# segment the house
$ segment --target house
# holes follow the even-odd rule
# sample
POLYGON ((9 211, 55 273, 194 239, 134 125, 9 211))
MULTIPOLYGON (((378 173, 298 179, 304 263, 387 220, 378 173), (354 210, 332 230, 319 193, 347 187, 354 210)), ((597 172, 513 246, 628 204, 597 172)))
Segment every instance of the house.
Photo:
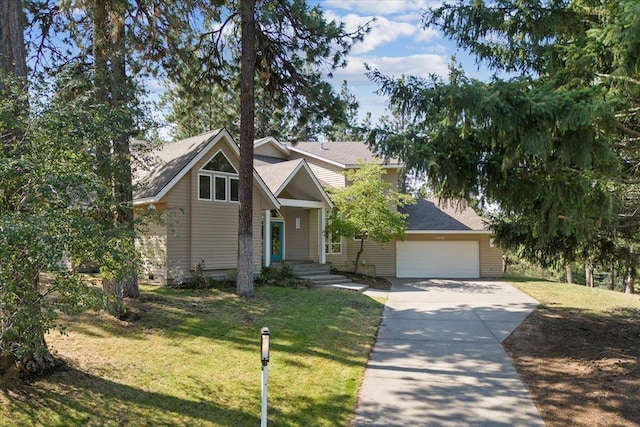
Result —
MULTIPOLYGON (((237 144, 224 128, 161 146, 145 161, 138 159, 134 205, 137 216, 151 209, 165 219, 161 224, 150 223, 136 241, 144 256, 145 273, 166 284, 189 279, 198 265, 206 275, 223 276, 234 272, 237 263, 238 183, 239 152, 237 144)), ((333 236, 325 237, 324 226, 327 213, 334 207, 324 188, 348 185, 342 173, 364 161, 379 161, 387 172, 384 179, 395 184, 403 165, 395 159, 379 159, 361 142, 303 142, 295 145, 281 143, 273 138, 263 138, 254 143, 253 263, 256 271, 276 261, 311 261, 345 269, 353 265, 359 241, 333 236)), ((393 241, 382 246, 372 242, 366 242, 362 263, 374 269, 376 275, 408 277, 423 273, 462 277, 498 276, 502 269, 493 270, 502 252, 490 246, 490 234, 477 220, 471 221, 461 217, 455 212, 446 211, 452 220, 442 223, 445 229, 434 229, 421 216, 429 214, 429 210, 409 210, 409 229, 406 242, 393 241), (472 251, 467 255, 449 260, 452 270, 412 270, 413 262, 433 262, 426 259, 416 259, 410 245, 417 245, 421 252, 436 243, 463 242, 468 246, 475 245, 477 259, 468 267, 472 251), (462 225, 450 230, 456 220, 462 225)))

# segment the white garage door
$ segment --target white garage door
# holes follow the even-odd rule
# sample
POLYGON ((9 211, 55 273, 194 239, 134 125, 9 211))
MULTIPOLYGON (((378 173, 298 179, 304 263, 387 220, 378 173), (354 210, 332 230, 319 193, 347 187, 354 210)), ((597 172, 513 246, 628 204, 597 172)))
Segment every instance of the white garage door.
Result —
POLYGON ((397 277, 410 278, 480 278, 479 241, 398 241, 397 246, 397 277))

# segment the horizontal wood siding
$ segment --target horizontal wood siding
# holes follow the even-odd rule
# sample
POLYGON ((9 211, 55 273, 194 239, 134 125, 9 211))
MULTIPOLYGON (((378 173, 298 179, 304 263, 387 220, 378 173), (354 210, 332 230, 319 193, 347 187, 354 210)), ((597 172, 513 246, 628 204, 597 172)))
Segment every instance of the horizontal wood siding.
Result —
POLYGON ((254 155, 259 155, 277 158, 285 159, 285 154, 279 150, 270 143, 268 143, 255 148, 254 149, 254 155))
POLYGON ((166 195, 167 207, 167 281, 186 279, 191 277, 190 269, 191 259, 191 205, 192 191, 190 174, 186 174, 166 195))
POLYGON ((343 169, 337 166, 307 156, 303 156, 298 153, 292 153, 291 158, 294 159, 303 158, 306 160, 315 176, 321 183, 326 184, 332 187, 340 188, 345 186, 345 178, 342 173, 343 169))
MULTIPOLYGON (((371 241, 365 241, 364 250, 360 262, 366 265, 371 265, 375 266, 376 275, 392 277, 396 276, 396 267, 395 263, 396 257, 396 245, 395 239, 390 242, 382 245, 371 241)), ((354 264, 357 253, 360 247, 360 241, 352 238, 345 238, 342 243, 347 242, 348 252, 348 258, 349 264, 354 264)))
POLYGON ((409 234, 405 235, 405 241, 478 241, 480 254, 480 276, 488 278, 497 278, 502 277, 502 250, 497 247, 490 248, 490 240, 491 236, 487 234, 474 234, 470 233, 468 234, 409 234))
POLYGON ((234 202, 198 200, 196 192, 198 183, 198 172, 220 149, 238 171, 239 167, 237 156, 226 143, 220 142, 213 147, 193 168, 190 175, 191 185, 194 190, 191 195, 192 210, 191 215, 192 234, 190 268, 194 269, 197 264, 204 262, 204 270, 227 270, 237 268, 238 226, 238 218, 239 204, 234 202))
POLYGON ((311 259, 309 248, 310 243, 309 234, 310 230, 309 211, 299 208, 288 207, 280 210, 285 219, 285 258, 288 260, 307 260, 311 259), (300 218, 300 228, 296 230, 296 218, 300 218))
MULTIPOLYGON (((262 207, 266 204, 263 198, 259 192, 258 186, 254 184, 253 191, 253 256, 254 274, 259 274, 262 268, 263 244, 262 215, 262 207)), ((236 266, 237 268, 237 261, 236 266)))
POLYGON ((499 278, 503 276, 502 268, 503 258, 503 252, 498 246, 491 247, 490 244, 491 236, 487 235, 482 235, 480 241, 480 261, 481 277, 491 278, 495 277, 499 278))
MULTIPOLYGON (((140 275, 144 280, 151 278, 157 279, 166 284, 167 256, 167 209, 166 205, 156 205, 152 213, 156 219, 146 225, 137 235, 135 242, 136 248, 140 253, 142 260, 140 275)), ((135 212, 137 217, 146 214, 148 206, 140 208, 136 208, 135 212)))
POLYGON ((319 219, 319 209, 310 209, 308 214, 309 226, 309 256, 312 261, 318 262, 319 260, 319 219))

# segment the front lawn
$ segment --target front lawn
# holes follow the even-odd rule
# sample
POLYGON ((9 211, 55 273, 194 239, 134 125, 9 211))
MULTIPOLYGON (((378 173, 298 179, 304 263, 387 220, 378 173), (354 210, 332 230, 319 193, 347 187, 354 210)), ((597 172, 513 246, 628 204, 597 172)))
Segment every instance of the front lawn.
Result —
POLYGON ((154 426, 158 425, 211 426, 255 426, 260 424, 260 368, 259 347, 261 327, 268 326, 271 332, 271 361, 269 365, 269 426, 326 426, 347 425, 356 404, 356 396, 368 354, 373 344, 384 303, 359 294, 333 290, 256 287, 256 298, 246 300, 236 297, 231 290, 179 290, 142 285, 142 299, 131 304, 134 321, 122 322, 106 315, 89 312, 77 317, 60 319, 67 327, 66 336, 54 331, 49 335, 48 342, 53 351, 68 362, 68 367, 46 378, 18 387, 0 390, 0 425, 93 426, 154 426))

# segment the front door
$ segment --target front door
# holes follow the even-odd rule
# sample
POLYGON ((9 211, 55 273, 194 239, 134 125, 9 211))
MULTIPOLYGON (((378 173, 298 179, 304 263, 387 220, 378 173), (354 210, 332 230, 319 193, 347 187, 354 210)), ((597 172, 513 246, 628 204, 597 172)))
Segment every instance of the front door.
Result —
POLYGON ((284 252, 284 223, 280 221, 272 221, 271 224, 271 261, 282 261, 284 252))

